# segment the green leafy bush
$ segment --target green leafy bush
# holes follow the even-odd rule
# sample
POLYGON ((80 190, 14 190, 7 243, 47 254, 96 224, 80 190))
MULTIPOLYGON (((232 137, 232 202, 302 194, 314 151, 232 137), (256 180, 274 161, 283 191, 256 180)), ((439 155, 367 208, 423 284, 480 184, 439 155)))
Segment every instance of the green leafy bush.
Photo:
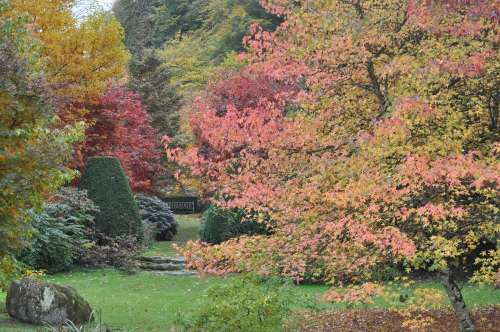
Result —
POLYGON ((159 198, 154 196, 150 196, 143 194, 136 195, 136 199, 141 217, 144 223, 153 230, 153 238, 158 241, 170 241, 177 232, 177 228, 178 224, 175 220, 174 216, 168 205, 159 198))
POLYGON ((245 214, 243 210, 224 210, 215 206, 211 206, 204 212, 200 235, 200 239, 204 242, 212 244, 217 244, 242 235, 266 234, 267 230, 266 226, 262 223, 251 220, 245 219, 245 214))
POLYGON ((84 246, 87 242, 85 228, 91 225, 94 219, 93 214, 99 210, 94 203, 88 198, 85 191, 80 191, 75 188, 63 188, 49 203, 45 204, 44 209, 41 213, 33 215, 33 219, 32 223, 34 230, 30 249, 23 252, 19 258, 22 262, 32 267, 45 270, 50 273, 66 271, 73 265, 77 248, 84 246))
POLYGON ((182 331, 199 331, 214 332, 225 331, 256 332, 267 331, 265 332, 280 331, 291 308, 293 301, 290 294, 289 285, 275 279, 263 280, 253 275, 230 279, 224 284, 214 286, 208 289, 205 298, 190 315, 179 316, 178 325, 182 331))
POLYGON ((95 222, 98 230, 111 237, 133 235, 142 239, 142 225, 138 207, 135 201, 127 178, 122 168, 118 159, 113 157, 94 157, 89 159, 84 173, 80 181, 80 188, 87 190, 89 197, 99 206, 100 212, 96 213, 95 218, 95 222))

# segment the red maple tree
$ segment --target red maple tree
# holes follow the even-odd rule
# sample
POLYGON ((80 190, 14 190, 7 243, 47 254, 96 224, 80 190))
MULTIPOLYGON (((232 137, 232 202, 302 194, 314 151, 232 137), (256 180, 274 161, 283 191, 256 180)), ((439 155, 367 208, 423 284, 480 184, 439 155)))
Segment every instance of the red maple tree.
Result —
POLYGON ((129 178, 130 184, 134 191, 150 191, 155 173, 159 168, 160 153, 158 148, 159 144, 156 131, 151 125, 149 114, 144 109, 137 95, 122 87, 110 87, 105 94, 98 102, 88 107, 87 122, 91 124, 86 131, 86 140, 76 157, 78 165, 83 166, 88 158, 94 156, 114 156, 119 159, 125 172, 129 178))

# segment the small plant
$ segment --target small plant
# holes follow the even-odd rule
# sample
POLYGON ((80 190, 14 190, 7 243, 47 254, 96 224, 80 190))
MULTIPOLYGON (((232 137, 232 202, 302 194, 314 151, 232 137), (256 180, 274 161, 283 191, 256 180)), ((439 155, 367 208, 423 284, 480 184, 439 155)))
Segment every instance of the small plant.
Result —
POLYGON ((47 325, 45 328, 45 332, 111 332, 111 330, 102 323, 102 315, 100 311, 98 312, 93 311, 89 320, 90 323, 88 325, 78 326, 74 323, 68 319, 62 326, 55 327, 51 325, 47 325))
POLYGON ((154 196, 150 196, 143 194, 139 194, 135 196, 139 207, 139 211, 142 219, 145 224, 145 228, 152 230, 152 237, 158 241, 171 241, 177 232, 177 227, 178 225, 171 210, 168 205, 159 198, 154 196))
POLYGON ((291 309, 292 299, 287 291, 288 285, 277 279, 266 280, 255 276, 251 275, 232 279, 222 285, 213 286, 207 291, 205 299, 195 311, 189 316, 179 316, 178 325, 182 331, 204 331, 208 332, 231 331, 247 332, 276 331, 281 331, 284 322, 291 309))

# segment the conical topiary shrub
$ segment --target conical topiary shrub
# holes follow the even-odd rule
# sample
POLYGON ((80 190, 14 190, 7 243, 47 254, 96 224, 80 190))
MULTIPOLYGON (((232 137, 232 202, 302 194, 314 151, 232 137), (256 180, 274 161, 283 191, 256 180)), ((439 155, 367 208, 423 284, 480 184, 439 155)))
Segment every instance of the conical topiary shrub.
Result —
POLYGON ((87 190, 88 196, 93 201, 99 206, 100 210, 95 217, 95 222, 98 230, 109 236, 115 237, 126 235, 135 235, 140 238, 142 237, 142 224, 137 205, 125 174, 118 159, 114 157, 93 157, 88 160, 85 170, 80 180, 80 188, 87 190))

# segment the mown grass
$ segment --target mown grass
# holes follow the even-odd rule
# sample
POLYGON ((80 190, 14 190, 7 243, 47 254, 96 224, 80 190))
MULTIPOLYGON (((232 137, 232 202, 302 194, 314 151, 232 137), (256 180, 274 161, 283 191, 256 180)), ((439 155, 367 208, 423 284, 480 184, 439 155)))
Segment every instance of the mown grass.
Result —
MULTIPOLYGON (((83 297, 89 301, 94 309, 100 312, 104 323, 114 330, 125 332, 151 332, 168 331, 173 325, 179 313, 186 313, 190 311, 202 301, 208 288, 214 285, 227 282, 227 278, 187 276, 162 276, 147 272, 128 274, 112 269, 102 269, 98 270, 81 270, 46 277, 47 281, 73 286, 83 297)), ((347 304, 326 305, 316 301, 329 287, 324 285, 302 285, 289 288, 297 310, 305 309, 313 302, 320 308, 346 309, 347 304)), ((500 291, 492 288, 466 284, 463 288, 463 294, 466 301, 471 307, 479 307, 500 303, 500 291)), ((199 215, 176 216, 179 223, 179 231, 173 242, 183 245, 186 241, 197 239, 199 235, 200 221, 199 215)), ((5 294, 0 292, 0 332, 32 332, 38 329, 25 325, 12 323, 5 312, 5 294)), ((147 250, 146 255, 173 256, 177 255, 170 242, 161 242, 153 245, 147 250)), ((389 286, 410 293, 416 288, 427 288, 434 289, 444 295, 444 291, 437 281, 422 281, 415 283, 409 290, 399 285, 389 286)), ((375 299, 373 304, 364 307, 385 309, 403 305, 397 300, 380 297, 375 299)))
POLYGON ((155 242, 146 250, 145 255, 150 256, 176 256, 178 255, 174 248, 173 249, 173 244, 183 245, 190 240, 195 240, 199 239, 199 235, 201 223, 201 216, 197 214, 195 215, 176 215, 175 217, 179 225, 177 234, 172 241, 164 242, 155 242))
MULTIPOLYGON (((122 331, 167 331, 174 323, 178 313, 187 312, 203 299, 206 289, 214 285, 226 282, 226 278, 214 277, 180 276, 161 276, 146 272, 142 272, 132 275, 111 269, 86 270, 51 276, 45 278, 51 282, 73 286, 86 299, 90 302, 94 310, 101 312, 103 321, 110 327, 122 331)), ((318 294, 324 290, 324 286, 306 286, 294 288, 298 297, 314 293, 318 294)), ((15 328, 9 328, 0 324, 0 331, 35 331, 35 329, 28 329, 24 326, 15 328)), ((6 318, 5 313, 0 313, 0 321, 6 318)), ((0 293, 0 302, 4 301, 5 294, 0 293)))
MULTIPOLYGON (((201 302, 204 296, 205 292, 210 286, 226 282, 226 278, 212 277, 180 276, 161 276, 146 272, 139 273, 132 275, 111 269, 85 270, 46 277, 48 281, 75 287, 83 297, 89 301, 94 309, 101 312, 103 321, 110 327, 122 331, 147 332, 166 331, 173 325, 179 312, 184 313, 188 312, 201 302)), ((470 306, 477 307, 494 304, 500 304, 500 290, 496 290, 491 287, 480 287, 476 285, 464 285, 463 290, 465 299, 470 306)), ((328 287, 323 285, 302 285, 289 288, 293 298, 297 299, 297 309, 304 308, 310 303, 310 299, 317 299, 328 287)), ((373 308, 386 308, 395 306, 400 304, 378 297, 373 304, 366 307, 373 308)), ((417 282, 413 288, 418 287, 432 288, 439 292, 444 294, 443 290, 437 282, 417 282)), ((24 326, 9 327, 0 323, 0 331, 37 331, 24 326)), ((4 305, 0 307, 0 322, 6 319, 6 314, 2 313, 4 305)), ((340 304, 332 307, 339 309, 345 308, 346 304, 340 304)), ((4 301, 5 294, 0 293, 0 302, 4 301)))

